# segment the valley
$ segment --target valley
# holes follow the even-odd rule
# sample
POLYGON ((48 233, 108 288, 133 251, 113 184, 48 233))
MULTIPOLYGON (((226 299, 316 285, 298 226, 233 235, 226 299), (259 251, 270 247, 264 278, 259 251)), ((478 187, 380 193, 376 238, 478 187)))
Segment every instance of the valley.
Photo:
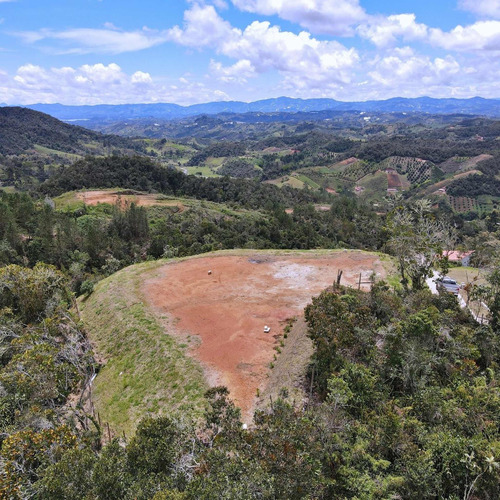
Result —
POLYGON ((0 500, 498 500, 500 489, 500 0, 377 2, 373 0, 119 0, 0 0, 0 500))
MULTIPOLYGON (((329 118, 304 122, 268 116, 263 126, 251 116, 224 139, 224 116, 189 118, 189 135, 126 138, 102 135, 15 107, 4 126, 11 135, 0 139, 0 304, 2 358, 0 407, 7 417, 0 421, 6 437, 0 453, 11 469, 0 481, 0 487, 26 490, 46 479, 26 479, 14 447, 36 447, 50 464, 29 466, 43 474, 55 474, 56 483, 72 489, 61 468, 69 460, 87 464, 94 478, 113 452, 112 465, 132 492, 166 490, 201 499, 198 480, 216 477, 210 496, 226 491, 220 479, 227 467, 237 467, 239 480, 253 466, 274 481, 276 498, 303 497, 298 491, 321 492, 319 498, 334 497, 345 489, 362 498, 358 485, 339 488, 331 479, 346 481, 349 475, 364 475, 372 492, 384 477, 383 495, 410 494, 411 477, 404 471, 418 468, 417 446, 442 460, 446 453, 439 446, 452 440, 458 450, 450 462, 454 469, 471 446, 481 456, 493 449, 499 400, 494 369, 498 363, 498 228, 499 178, 498 121, 479 117, 413 116, 343 114, 333 123, 329 118), (158 448, 176 454, 176 467, 196 468, 176 483, 169 468, 158 473, 170 486, 157 486, 150 457, 139 468, 130 465, 158 448), (430 294, 425 278, 442 273, 465 281, 462 293, 475 315, 460 307, 453 294, 430 294), (442 257, 448 249, 467 250, 473 269, 442 257), (357 453, 384 462, 384 470, 367 472, 357 453), (323 451, 328 447, 336 461, 348 460, 344 470, 331 469, 323 451), (198 463, 222 463, 222 472, 198 470, 198 463), (296 473, 275 472, 277 455, 296 473), (51 454, 57 441, 63 449, 60 461, 51 454), (303 457, 318 464, 319 469, 304 468, 303 457), (457 399, 456 384, 465 399, 457 399)), ((430 461, 427 466, 444 491, 455 491, 430 461)), ((167 124, 169 131, 186 127, 183 120, 167 124)), ((149 493, 133 493, 138 498, 156 498, 149 493)))

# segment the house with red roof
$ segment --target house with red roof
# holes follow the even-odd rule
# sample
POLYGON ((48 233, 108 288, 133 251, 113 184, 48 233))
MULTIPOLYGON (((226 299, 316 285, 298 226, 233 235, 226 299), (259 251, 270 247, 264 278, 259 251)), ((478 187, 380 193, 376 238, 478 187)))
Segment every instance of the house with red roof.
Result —
POLYGON ((447 257, 449 261, 455 263, 459 263, 463 266, 469 266, 471 257, 474 252, 472 251, 454 251, 446 250, 443 252, 443 256, 447 257))

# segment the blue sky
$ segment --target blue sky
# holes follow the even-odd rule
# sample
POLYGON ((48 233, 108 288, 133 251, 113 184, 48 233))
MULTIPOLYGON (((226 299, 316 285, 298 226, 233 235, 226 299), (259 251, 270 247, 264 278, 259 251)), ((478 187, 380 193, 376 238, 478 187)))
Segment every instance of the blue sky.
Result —
POLYGON ((346 101, 388 98, 398 96, 470 97, 477 96, 500 98, 500 0, 242 0, 43 0, 0 0, 0 102, 11 104, 29 104, 37 102, 60 102, 66 104, 132 103, 141 102, 173 102, 184 104, 221 100, 254 100, 284 95, 303 98, 328 97, 346 101))

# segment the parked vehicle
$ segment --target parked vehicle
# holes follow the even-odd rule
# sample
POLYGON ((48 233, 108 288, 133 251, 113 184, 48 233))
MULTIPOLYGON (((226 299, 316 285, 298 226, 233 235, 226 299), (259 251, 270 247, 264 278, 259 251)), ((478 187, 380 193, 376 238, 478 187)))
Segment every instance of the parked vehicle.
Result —
POLYGON ((460 289, 460 285, 454 280, 451 278, 447 276, 443 277, 440 277, 435 280, 437 287, 438 290, 442 290, 455 295, 458 295, 460 289))

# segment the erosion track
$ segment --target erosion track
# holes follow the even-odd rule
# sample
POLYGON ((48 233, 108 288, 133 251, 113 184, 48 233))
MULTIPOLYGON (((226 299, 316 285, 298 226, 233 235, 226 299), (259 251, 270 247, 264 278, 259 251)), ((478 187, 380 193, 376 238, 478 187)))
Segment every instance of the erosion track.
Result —
POLYGON ((143 282, 141 293, 158 317, 169 318, 164 324, 169 333, 182 338, 197 336, 199 340, 190 352, 202 364, 209 385, 227 385, 235 402, 242 410, 245 421, 250 422, 254 410, 257 393, 265 389, 279 336, 287 319, 302 315, 304 308, 312 298, 334 282, 339 269, 343 271, 342 283, 358 287, 360 272, 364 282, 374 273, 379 277, 386 277, 386 271, 379 255, 358 251, 337 251, 303 252, 257 252, 221 253, 178 261, 171 261, 149 273, 143 282), (264 332, 265 325, 271 328, 269 333, 264 332))

